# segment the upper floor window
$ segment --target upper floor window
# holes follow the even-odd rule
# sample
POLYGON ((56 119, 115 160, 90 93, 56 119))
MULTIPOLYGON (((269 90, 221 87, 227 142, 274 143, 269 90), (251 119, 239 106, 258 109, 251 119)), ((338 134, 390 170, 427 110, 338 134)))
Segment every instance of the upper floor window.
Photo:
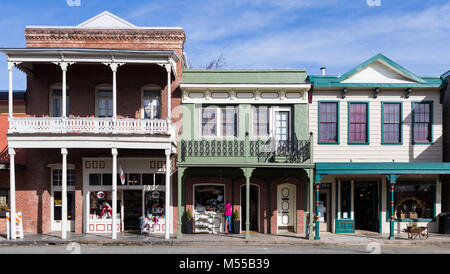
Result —
POLYGON ((290 107, 284 107, 274 106, 270 107, 266 106, 254 106, 253 109, 252 125, 253 129, 253 137, 266 137, 273 136, 278 141, 289 141, 291 136, 291 116, 290 107))
MULTIPOLYGON (((62 102, 62 87, 59 85, 52 85, 50 89, 50 116, 53 117, 61 117, 62 115, 62 107, 63 109, 62 102)), ((66 116, 69 116, 69 94, 67 90, 66 93, 66 116)))
POLYGON ((413 102, 413 143, 428 143, 432 142, 432 114, 433 110, 432 106, 432 102, 413 102))
POLYGON ((270 109, 266 106, 255 106, 253 109, 253 136, 258 137, 264 137, 269 136, 270 132, 270 109))
POLYGON ((113 115, 113 95, 112 88, 108 86, 102 86, 97 88, 96 93, 96 113, 98 117, 112 117, 113 115))
POLYGON ((319 102, 319 143, 338 143, 339 141, 338 134, 339 136, 338 124, 339 126, 338 115, 338 102, 319 102))
POLYGON ((368 103, 349 103, 349 144, 368 144, 368 132, 369 134, 368 125, 368 103))
POLYGON ((155 86, 156 87, 145 87, 142 92, 142 105, 143 103, 141 114, 142 112, 141 118, 150 119, 160 119, 161 117, 161 90, 160 88, 155 86))
POLYGON ((402 116, 401 103, 383 103, 382 121, 382 143, 387 144, 397 144, 402 142, 402 116))
POLYGON ((202 136, 237 136, 237 120, 238 112, 236 107, 232 106, 225 107, 209 107, 201 109, 201 132, 202 136))

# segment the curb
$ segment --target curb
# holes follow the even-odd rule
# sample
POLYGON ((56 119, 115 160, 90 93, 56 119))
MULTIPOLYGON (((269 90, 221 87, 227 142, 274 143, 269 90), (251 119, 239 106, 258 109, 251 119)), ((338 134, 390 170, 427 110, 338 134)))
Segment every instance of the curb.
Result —
POLYGON ((326 247, 333 246, 337 247, 354 246, 363 246, 372 243, 377 243, 383 246, 395 247, 430 246, 449 247, 450 251, 450 242, 431 242, 421 241, 399 242, 395 243, 391 242, 379 242, 375 241, 363 242, 331 242, 327 241, 311 242, 287 242, 269 241, 265 242, 255 241, 187 241, 172 240, 152 241, 138 241, 134 242, 126 241, 85 241, 69 240, 67 241, 31 241, 9 242, 11 241, 0 242, 0 247, 15 246, 63 246, 72 243, 83 245, 100 246, 197 246, 217 246, 228 247, 239 246, 262 247, 326 247))

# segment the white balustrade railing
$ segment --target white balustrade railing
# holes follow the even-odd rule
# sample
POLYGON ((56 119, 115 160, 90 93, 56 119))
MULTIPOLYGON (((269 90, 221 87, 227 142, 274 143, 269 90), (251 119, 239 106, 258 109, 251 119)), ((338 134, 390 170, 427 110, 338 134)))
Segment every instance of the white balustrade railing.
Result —
POLYGON ((9 129, 8 133, 22 133, 26 134, 37 133, 50 133, 55 134, 76 133, 113 134, 173 134, 173 126, 166 120, 140 119, 89 118, 55 118, 51 117, 39 118, 29 117, 11 118, 9 121, 9 129))

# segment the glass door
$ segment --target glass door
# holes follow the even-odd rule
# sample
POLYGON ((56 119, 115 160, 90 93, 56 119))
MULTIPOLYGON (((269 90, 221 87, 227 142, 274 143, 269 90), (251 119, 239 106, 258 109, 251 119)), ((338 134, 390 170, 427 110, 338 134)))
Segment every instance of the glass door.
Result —
MULTIPOLYGON (((62 209, 62 191, 53 191, 52 196, 52 231, 61 231, 62 209)), ((67 231, 75 231, 75 191, 67 191, 67 231)))

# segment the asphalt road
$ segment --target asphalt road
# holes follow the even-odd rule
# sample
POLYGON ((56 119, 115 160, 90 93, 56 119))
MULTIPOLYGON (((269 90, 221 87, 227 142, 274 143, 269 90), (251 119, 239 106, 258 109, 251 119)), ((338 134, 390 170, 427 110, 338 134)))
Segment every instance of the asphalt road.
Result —
POLYGON ((337 246, 329 247, 213 247, 209 246, 195 247, 191 246, 185 247, 175 246, 177 247, 157 246, 152 247, 146 246, 92 246, 67 245, 65 246, 0 246, 0 254, 369 254, 373 253, 390 254, 450 254, 450 247, 434 246, 423 246, 395 247, 391 246, 371 247, 365 245, 357 246, 335 247, 337 246))

